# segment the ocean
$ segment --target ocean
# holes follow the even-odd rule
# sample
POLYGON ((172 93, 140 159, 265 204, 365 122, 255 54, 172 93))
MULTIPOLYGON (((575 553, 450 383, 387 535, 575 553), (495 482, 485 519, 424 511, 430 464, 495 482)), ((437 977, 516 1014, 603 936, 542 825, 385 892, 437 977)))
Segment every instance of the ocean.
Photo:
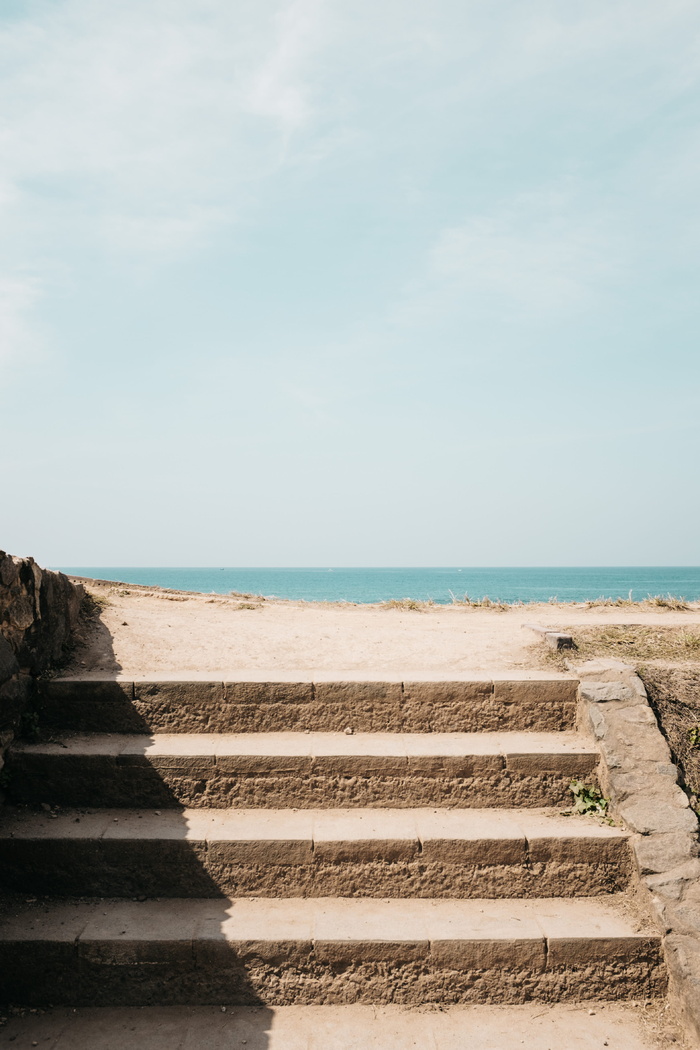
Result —
POLYGON ((471 568, 465 567, 424 568, 247 568, 213 567, 201 568, 61 567, 60 571, 72 575, 206 593, 226 594, 233 592, 312 601, 369 603, 406 598, 449 604, 454 597, 461 600, 467 595, 474 600, 486 597, 505 602, 587 601, 602 597, 643 599, 650 595, 671 595, 692 601, 700 599, 700 567, 471 568))

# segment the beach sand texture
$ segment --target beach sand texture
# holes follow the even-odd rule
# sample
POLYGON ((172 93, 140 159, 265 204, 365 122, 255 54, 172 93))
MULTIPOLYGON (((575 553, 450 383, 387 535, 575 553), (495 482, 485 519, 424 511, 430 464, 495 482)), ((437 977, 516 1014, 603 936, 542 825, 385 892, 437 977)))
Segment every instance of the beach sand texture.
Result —
POLYGON ((510 677, 558 675, 557 669, 545 662, 543 640, 523 626, 532 622, 562 631, 579 626, 632 624, 700 626, 700 606, 684 611, 631 607, 595 607, 543 604, 511 607, 505 610, 459 606, 436 606, 411 609, 363 605, 340 605, 198 594, 92 582, 87 589, 102 603, 100 620, 64 674, 101 677, 108 673, 128 677, 160 676, 265 678, 272 671, 279 677, 324 676, 413 679, 486 676, 507 671, 510 677))

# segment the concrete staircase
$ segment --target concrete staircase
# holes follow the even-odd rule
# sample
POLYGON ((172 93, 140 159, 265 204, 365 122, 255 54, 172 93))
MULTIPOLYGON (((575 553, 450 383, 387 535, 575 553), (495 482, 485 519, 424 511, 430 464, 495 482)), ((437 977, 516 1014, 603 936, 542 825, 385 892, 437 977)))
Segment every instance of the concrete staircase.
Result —
POLYGON ((561 679, 540 682, 322 683, 127 683, 56 680, 42 683, 38 713, 44 741, 16 746, 9 757, 11 800, 0 827, 0 880, 11 896, 0 925, 0 997, 4 1002, 82 1006, 401 1004, 510 1004, 652 999, 665 993, 660 936, 635 914, 630 891, 631 861, 626 831, 585 818, 563 816, 571 777, 592 780, 598 759, 594 745, 574 732, 576 683, 561 679))

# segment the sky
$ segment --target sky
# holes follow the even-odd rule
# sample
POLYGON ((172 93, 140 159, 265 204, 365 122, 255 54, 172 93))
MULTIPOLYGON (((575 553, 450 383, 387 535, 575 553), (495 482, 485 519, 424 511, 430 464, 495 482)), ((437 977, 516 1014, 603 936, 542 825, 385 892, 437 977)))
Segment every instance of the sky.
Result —
POLYGON ((0 415, 3 436, 0 547, 54 566, 700 565, 700 211, 700 6, 689 0, 310 0, 5 0, 0 7, 0 415))

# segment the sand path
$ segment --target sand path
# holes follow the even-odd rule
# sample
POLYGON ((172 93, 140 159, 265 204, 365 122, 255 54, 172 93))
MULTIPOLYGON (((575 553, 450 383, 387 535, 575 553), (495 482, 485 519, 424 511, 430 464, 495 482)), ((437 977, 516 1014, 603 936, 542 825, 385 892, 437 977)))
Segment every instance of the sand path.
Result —
POLYGON ((418 611, 357 605, 332 605, 272 600, 256 603, 222 596, 198 595, 105 584, 90 584, 89 590, 105 602, 99 627, 67 673, 96 678, 108 673, 122 676, 211 677, 321 676, 342 673, 356 678, 381 676, 411 678, 473 677, 508 671, 511 677, 556 674, 543 659, 544 643, 523 624, 536 623, 557 629, 596 624, 700 625, 700 607, 683 613, 659 609, 538 605, 511 608, 506 611, 458 606, 436 606, 418 611))

